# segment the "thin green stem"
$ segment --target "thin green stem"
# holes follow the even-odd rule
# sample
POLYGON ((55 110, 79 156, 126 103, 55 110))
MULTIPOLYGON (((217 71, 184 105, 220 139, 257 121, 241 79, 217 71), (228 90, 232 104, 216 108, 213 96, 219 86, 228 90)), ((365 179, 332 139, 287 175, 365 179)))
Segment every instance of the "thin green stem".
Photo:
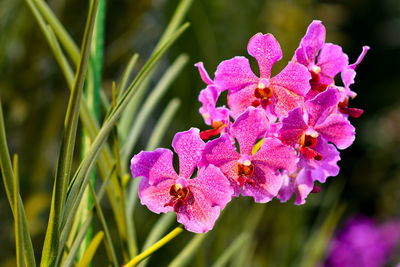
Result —
POLYGON ((135 257, 125 265, 123 266, 126 267, 130 267, 135 266, 140 262, 151 255, 156 251, 165 245, 174 238, 182 232, 184 231, 180 225, 179 227, 177 227, 164 237, 149 248, 140 254, 135 257))

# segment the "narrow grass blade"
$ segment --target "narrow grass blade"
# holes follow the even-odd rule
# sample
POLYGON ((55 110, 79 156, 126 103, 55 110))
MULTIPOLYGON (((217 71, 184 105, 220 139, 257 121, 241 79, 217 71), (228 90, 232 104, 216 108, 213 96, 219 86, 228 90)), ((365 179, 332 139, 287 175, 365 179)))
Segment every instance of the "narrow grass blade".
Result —
POLYGON ((248 233, 241 233, 226 249, 219 257, 216 261, 212 266, 213 267, 220 267, 227 266, 227 265, 229 261, 236 252, 249 240, 249 236, 248 233))
POLYGON ((87 69, 87 66, 94 24, 97 12, 98 0, 94 0, 89 10, 89 14, 83 39, 82 49, 82 53, 76 76, 70 98, 65 121, 65 129, 56 172, 49 219, 42 255, 41 266, 54 266, 58 251, 60 228, 60 219, 63 211, 65 195, 69 179, 71 169, 73 152, 75 147, 75 140, 80 106, 83 90, 83 86, 87 69))
POLYGON ((147 99, 141 108, 133 126, 129 132, 128 137, 123 148, 122 162, 127 162, 138 139, 146 122, 150 116, 156 105, 161 99, 162 97, 181 71, 182 71, 188 60, 187 55, 180 55, 174 62, 167 70, 147 99))
POLYGON ((169 267, 179 267, 188 265, 188 264, 191 260, 197 251, 199 247, 206 238, 208 235, 208 233, 204 234, 197 234, 185 247, 175 258, 168 266, 169 267))
MULTIPOLYGON (((138 107, 141 103, 142 98, 147 89, 148 86, 154 73, 153 69, 137 91, 137 97, 129 103, 129 106, 126 111, 121 118, 121 122, 119 128, 119 133, 122 142, 124 142, 130 127, 131 127, 132 119, 135 115, 138 107)), ((153 51, 152 56, 167 42, 172 33, 176 31, 181 24, 189 9, 193 1, 194 0, 181 0, 172 17, 168 25, 158 43, 153 51)))
POLYGON ((14 186, 14 222, 15 232, 16 252, 16 256, 17 266, 19 267, 24 266, 23 245, 24 240, 23 239, 23 225, 21 219, 21 210, 20 205, 23 203, 20 203, 19 198, 19 187, 18 160, 18 156, 14 154, 13 167, 13 172, 14 180, 13 178, 14 186))
MULTIPOLYGON (((257 228, 262 217, 263 213, 265 209, 265 205, 261 204, 253 204, 253 206, 249 214, 252 216, 248 216, 244 226, 243 233, 246 233, 248 235, 249 241, 251 244, 255 232, 257 228)), ((233 262, 232 266, 241 267, 249 264, 248 260, 250 255, 252 254, 252 249, 256 248, 254 246, 244 246, 238 253, 234 254, 233 262)))
POLYGON ((146 150, 152 150, 156 149, 159 144, 160 144, 161 140, 165 134, 166 131, 170 125, 174 116, 178 109, 181 103, 181 101, 177 98, 173 98, 168 104, 167 106, 158 120, 147 143, 146 150))
MULTIPOLYGON (((75 231, 70 230, 74 227, 76 220, 77 219, 72 216, 71 216, 63 228, 62 233, 61 231, 60 243, 57 262, 59 262, 60 259, 62 255, 62 252, 65 247, 66 242, 70 240, 75 238, 75 231)), ((102 199, 108 187, 108 185, 111 179, 111 173, 103 182, 103 183, 96 197, 96 198, 99 203, 102 199)), ((91 213, 94 207, 94 204, 89 211, 91 213)), ((73 241, 69 242, 72 244, 73 241)), ((70 247, 72 246, 71 244, 70 247)))
MULTIPOLYGON (((15 195, 14 180, 13 182, 14 176, 11 161, 9 154, 6 136, 4 123, 3 110, 2 112, 1 98, 0 100, 0 164, 3 182, 4 186, 11 210, 14 216, 18 212, 15 208, 15 198, 18 197, 18 202, 22 203, 21 197, 15 195)), ((23 254, 24 255, 25 263, 29 266, 36 266, 33 248, 26 217, 25 211, 23 205, 20 205, 20 209, 19 209, 21 213, 19 217, 22 223, 23 254)))
POLYGON ((107 252, 114 265, 114 267, 118 267, 119 265, 116 254, 115 250, 111 236, 107 223, 101 208, 99 201, 96 196, 95 192, 90 182, 89 184, 89 189, 93 198, 93 202, 97 212, 97 216, 99 219, 104 231, 105 235, 105 241, 107 252))
MULTIPOLYGON (((100 94, 101 88, 103 61, 103 55, 104 35, 106 4, 106 0, 99 0, 99 4, 95 21, 89 57, 90 67, 88 73, 90 74, 85 83, 84 93, 86 97, 88 105, 93 114, 98 121, 99 115, 100 94)), ((82 201, 83 208, 81 210, 81 222, 85 221, 88 211, 93 204, 93 200, 87 189, 83 198, 82 201)), ((94 225, 92 223, 88 230, 86 237, 81 246, 78 256, 78 261, 85 252, 94 234, 94 225)), ((82 137, 82 143, 81 152, 83 158, 91 143, 91 139, 88 133, 83 130, 82 137)), ((96 170, 92 171, 90 179, 91 182, 95 187, 96 183, 96 170)))
POLYGON ((130 78, 133 72, 133 70, 136 64, 139 57, 139 56, 136 52, 131 58, 128 63, 124 71, 118 86, 116 94, 117 96, 117 98, 115 99, 119 100, 120 98, 120 97, 127 87, 129 78, 130 78))
POLYGON ((88 246, 86 250, 78 264, 77 267, 84 267, 89 266, 98 248, 98 247, 103 239, 104 235, 103 231, 99 231, 94 237, 88 246))
POLYGON ((168 25, 155 48, 154 51, 157 51, 169 38, 180 26, 190 7, 193 1, 194 0, 181 0, 176 9, 168 25))
POLYGON ((174 213, 170 212, 170 213, 163 214, 157 222, 153 227, 146 240, 143 246, 142 252, 143 251, 147 249, 154 243, 162 237, 162 236, 168 229, 175 220, 176 219, 176 215, 174 213))
POLYGON ((69 64, 65 56, 62 51, 62 50, 54 33, 51 27, 47 25, 47 33, 44 33, 50 36, 48 38, 50 46, 56 59, 60 66, 68 84, 68 87, 71 88, 73 87, 73 83, 74 75, 72 69, 69 64))
POLYGON ((59 39, 60 39, 63 46, 74 63, 78 64, 80 57, 80 52, 78 47, 68 33, 61 23, 50 8, 45 1, 41 0, 29 0, 42 15, 50 26, 52 27, 56 34, 59 39))
POLYGON ((345 209, 345 205, 344 204, 340 205, 334 205, 331 209, 325 220, 321 226, 314 232, 311 235, 304 247, 304 252, 300 255, 302 255, 302 259, 300 260, 299 267, 316 266, 322 261, 325 252, 329 241, 345 209))
POLYGON ((80 246, 84 239, 86 235, 88 229, 91 223, 91 221, 93 217, 94 216, 90 213, 86 220, 81 226, 77 235, 77 236, 72 244, 72 245, 65 260, 60 266, 67 267, 73 266, 76 257, 80 246))
POLYGON ((165 245, 183 231, 182 227, 178 226, 180 227, 177 227, 164 237, 149 248, 137 256, 127 263, 124 267, 130 267, 135 266, 140 262, 151 255, 156 251, 165 245))

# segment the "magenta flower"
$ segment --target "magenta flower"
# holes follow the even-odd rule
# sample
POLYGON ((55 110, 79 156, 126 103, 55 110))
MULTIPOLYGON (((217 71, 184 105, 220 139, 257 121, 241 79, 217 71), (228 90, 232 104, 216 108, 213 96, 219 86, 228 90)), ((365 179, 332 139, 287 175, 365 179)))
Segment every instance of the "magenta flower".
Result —
POLYGON ((220 90, 214 83, 211 79, 206 71, 202 62, 199 62, 194 65, 198 68, 201 77, 203 81, 207 84, 207 87, 200 92, 199 96, 199 100, 202 104, 199 111, 203 118, 206 124, 211 126, 213 128, 200 133, 201 139, 206 140, 222 132, 229 132, 230 123, 230 110, 224 106, 220 107, 216 107, 217 100, 220 94, 220 90))
POLYGON ((217 87, 213 85, 209 85, 199 93, 199 100, 202 104, 199 111, 203 118, 206 124, 211 126, 212 129, 201 132, 200 135, 201 139, 206 140, 213 136, 217 135, 223 131, 228 133, 231 122, 230 121, 230 110, 224 106, 220 107, 216 107, 216 103, 218 99, 219 93, 217 87))
POLYGON ((193 128, 188 131, 177 133, 174 138, 172 145, 179 158, 179 176, 175 171, 173 167, 173 153, 167 149, 159 148, 152 152, 143 151, 133 157, 131 163, 131 169, 133 177, 143 176, 139 186, 139 195, 142 204, 147 206, 150 210, 156 213, 165 213, 172 210, 176 212, 178 222, 182 223, 188 231, 199 233, 203 233, 211 230, 221 211, 230 200, 233 192, 228 181, 218 168, 212 165, 207 166, 199 169, 196 178, 190 178, 195 168, 198 164, 201 158, 201 154, 205 144, 200 138, 198 129, 193 128))
POLYGON ((308 158, 313 158, 318 160, 322 160, 322 155, 315 150, 316 146, 321 140, 331 142, 336 145, 339 149, 344 149, 351 145, 355 138, 355 130, 348 120, 340 114, 329 112, 335 108, 338 102, 338 93, 336 89, 329 89, 318 95, 314 100, 304 102, 305 110, 304 115, 301 107, 289 112, 288 117, 282 120, 282 126, 279 132, 280 139, 285 143, 295 147, 308 158))
POLYGON ((327 143, 320 138, 313 148, 322 159, 308 158, 303 154, 300 154, 300 160, 298 164, 298 170, 295 172, 284 176, 283 184, 277 197, 282 202, 288 201, 294 192, 296 194, 296 198, 294 204, 301 205, 305 203, 305 199, 312 192, 316 193, 320 191, 319 187, 315 185, 315 180, 321 183, 325 183, 326 179, 331 176, 335 176, 340 172, 337 163, 340 159, 339 153, 333 145, 327 143))
POLYGON ((243 112, 250 106, 261 106, 265 109, 268 108, 269 112, 279 117, 286 116, 287 112, 302 105, 304 101, 304 96, 310 88, 309 80, 311 79, 311 75, 303 65, 291 61, 278 75, 271 78, 271 69, 275 62, 281 59, 282 53, 279 45, 275 38, 270 34, 264 34, 258 33, 250 39, 247 49, 249 54, 257 60, 260 72, 260 77, 257 77, 251 70, 248 59, 244 57, 235 57, 220 63, 215 74, 214 84, 222 91, 229 90, 228 95, 228 105, 232 112, 232 116, 235 118, 243 112))
POLYGON ((282 183, 281 171, 285 170, 294 171, 297 163, 297 157, 294 150, 287 146, 283 145, 279 139, 270 137, 265 138, 260 150, 252 154, 253 147, 259 139, 264 137, 269 128, 269 121, 264 111, 250 106, 244 113, 240 115, 231 127, 231 134, 238 142, 240 149, 240 153, 237 152, 235 147, 228 136, 224 135, 217 139, 208 142, 204 150, 202 165, 212 164, 218 167, 229 179, 234 190, 234 196, 238 196, 243 185, 242 195, 247 196, 252 196, 256 202, 269 202, 278 192, 282 183))
POLYGON ((309 26, 305 35, 302 39, 299 46, 296 51, 293 60, 307 67, 312 77, 310 81, 311 89, 307 95, 307 99, 312 99, 320 92, 325 91, 329 85, 334 84, 334 77, 346 67, 348 63, 348 58, 346 54, 344 54, 341 47, 337 45, 329 43, 325 43, 325 35, 326 33, 325 28, 320 21, 314 20, 309 26))
POLYGON ((363 110, 355 108, 349 108, 348 106, 349 102, 349 98, 355 98, 357 94, 349 88, 354 82, 356 74, 355 70, 357 66, 363 59, 365 55, 370 48, 368 46, 364 46, 362 52, 354 64, 349 65, 345 69, 341 74, 341 77, 345 87, 338 87, 340 94, 340 103, 338 104, 338 108, 341 113, 348 115, 352 117, 357 118, 363 113, 363 110))
POLYGON ((396 220, 390 221, 384 224, 380 225, 371 219, 364 217, 356 217, 349 220, 342 231, 335 237, 331 244, 331 249, 324 266, 329 267, 362 267, 366 266, 371 267, 376 267, 387 266, 395 252, 396 245, 399 245, 400 231, 400 221, 396 220))

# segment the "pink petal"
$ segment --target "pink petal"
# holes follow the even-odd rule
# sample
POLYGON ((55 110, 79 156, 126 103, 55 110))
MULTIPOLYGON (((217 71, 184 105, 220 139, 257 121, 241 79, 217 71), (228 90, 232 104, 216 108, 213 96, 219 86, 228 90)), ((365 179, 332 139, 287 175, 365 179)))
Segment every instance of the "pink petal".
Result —
POLYGON ((232 189, 228 180, 225 176, 220 169, 213 165, 209 165, 206 167, 200 169, 196 178, 189 180, 190 188, 194 193, 198 191, 204 193, 202 194, 207 195, 207 200, 211 207, 218 206, 222 209, 225 208, 226 204, 230 201, 233 193, 233 189, 232 189))
POLYGON ((196 233, 204 233, 212 229, 220 213, 220 209, 218 206, 212 207, 208 206, 207 197, 200 192, 196 192, 196 194, 190 192, 188 197, 186 200, 184 205, 180 207, 177 213, 177 221, 183 224, 186 230, 196 233))
POLYGON ((213 119, 211 115, 211 113, 215 111, 216 102, 217 102, 219 95, 218 88, 214 86, 210 85, 212 86, 208 86, 200 92, 198 100, 202 103, 202 105, 199 110, 200 113, 203 117, 207 125, 211 125, 213 119))
POLYGON ((204 62, 199 62, 194 65, 194 67, 195 65, 198 69, 201 77, 204 82, 208 85, 212 85, 213 83, 213 82, 209 76, 209 75, 205 69, 203 63, 204 62))
POLYGON ((191 129, 185 132, 180 132, 176 134, 173 140, 172 145, 175 151, 179 157, 179 171, 180 177, 190 178, 190 177, 201 158, 202 150, 204 148, 205 144, 201 139, 199 135, 199 129, 195 128, 191 128, 191 129))
POLYGON ((362 51, 361 53, 357 59, 356 62, 348 66, 348 68, 355 70, 355 68, 356 68, 358 64, 360 64, 366 54, 370 48, 369 46, 364 46, 362 47, 362 51))
POLYGON ((337 90, 332 88, 325 91, 316 96, 313 100, 307 101, 306 100, 305 105, 308 115, 308 125, 313 126, 319 121, 317 120, 321 120, 323 121, 325 119, 330 108, 337 105, 338 103, 338 94, 337 90))
POLYGON ((254 179, 255 185, 250 185, 249 183, 245 183, 243 186, 242 196, 250 196, 254 198, 255 202, 260 203, 265 203, 269 201, 278 194, 280 188, 282 184, 282 176, 278 174, 271 168, 267 166, 255 164, 254 174, 248 178, 254 179))
POLYGON ((238 117, 234 123, 231 128, 231 133, 237 140, 239 144, 240 150, 240 155, 250 155, 253 147, 258 139, 262 138, 268 130, 270 125, 269 121, 265 112, 259 109, 253 107, 249 107, 245 112, 238 117))
POLYGON ((227 102, 228 100, 228 106, 230 107, 232 114, 233 117, 236 118, 242 113, 249 107, 252 106, 253 102, 258 100, 257 99, 254 94, 254 92, 257 86, 257 84, 251 84, 245 87, 244 87, 240 90, 234 90, 230 91, 229 90, 227 102))
POLYGON ((276 62, 282 58, 282 52, 279 44, 272 34, 267 34, 263 35, 262 33, 258 33, 252 37, 249 41, 247 49, 249 54, 256 58, 259 66, 260 72, 260 78, 269 78, 271 74, 272 67, 276 62))
POLYGON ((312 170, 312 176, 314 181, 317 180, 322 183, 326 183, 325 182, 328 177, 333 177, 337 175, 338 175, 340 169, 337 163, 340 159, 340 157, 339 153, 333 145, 329 144, 328 147, 328 151, 326 155, 323 155, 323 159, 320 161, 320 165, 318 169, 312 170))
POLYGON ((284 88, 298 95, 305 96, 308 91, 311 87, 309 81, 311 79, 311 75, 307 68, 302 65, 298 63, 293 62, 289 62, 287 66, 277 75, 270 80, 272 86, 279 86, 284 88))
POLYGON ((228 60, 226 60, 220 63, 215 73, 215 77, 214 82, 221 91, 228 90, 239 90, 251 84, 258 83, 258 78, 252 71, 250 67, 248 59, 244 57, 238 57, 238 56, 228 60))
POLYGON ((324 138, 330 142, 334 143, 339 149, 344 149, 350 146, 353 142, 355 138, 355 129, 346 118, 339 114, 335 114, 327 117, 327 119, 322 123, 313 128, 320 133, 324 138))
POLYGON ((294 191, 294 187, 295 179, 291 177, 288 175, 283 175, 283 180, 282 185, 277 195, 277 197, 280 201, 281 203, 286 202, 291 198, 294 191))
POLYGON ((303 65, 307 66, 311 63, 315 63, 316 56, 323 45, 325 41, 325 37, 326 33, 325 27, 322 25, 321 21, 314 20, 309 26, 305 35, 302 39, 299 47, 296 51, 295 55, 298 62, 303 65))
POLYGON ((178 221, 183 224, 188 231, 199 233, 204 233, 212 229, 220 213, 220 212, 231 199, 233 190, 230 186, 228 181, 218 168, 210 164, 207 168, 199 169, 198 178, 190 179, 189 182, 190 195, 182 207, 180 207, 177 213, 178 221))
POLYGON ((176 179, 162 179, 164 180, 159 179, 157 184, 150 185, 148 179, 144 177, 140 182, 138 192, 139 190, 139 196, 142 205, 146 205, 151 212, 160 213, 165 213, 169 211, 173 211, 173 207, 164 205, 169 202, 171 198, 170 191, 171 186, 175 183, 176 179))
POLYGON ((272 88, 274 92, 274 94, 271 100, 270 108, 272 113, 276 115, 279 118, 286 117, 291 110, 293 110, 298 107, 302 106, 304 102, 304 97, 296 94, 290 91, 283 87, 274 85, 271 85, 272 88))
POLYGON ((155 184, 164 179, 177 179, 177 175, 174 169, 172 164, 173 160, 173 154, 169 149, 159 148, 152 152, 143 151, 133 157, 131 161, 131 171, 134 178, 141 176, 147 178, 150 184, 155 184))
POLYGON ((282 170, 286 170, 290 173, 295 171, 298 160, 295 150, 291 147, 285 145, 278 139, 269 137, 264 139, 264 141, 259 151, 255 153, 252 157, 252 161, 255 166, 264 166, 272 169, 275 171, 282 170))
POLYGON ((237 173, 237 162, 241 155, 237 152, 228 135, 225 134, 218 138, 211 141, 207 142, 203 154, 203 158, 201 162, 201 166, 206 166, 212 164, 219 168, 227 178, 228 178, 232 188, 234 189, 234 196, 238 196, 240 193, 240 189, 239 185, 237 181, 239 177, 237 173))
POLYGON ((348 56, 343 52, 341 47, 337 45, 328 43, 330 44, 324 44, 318 57, 318 61, 317 65, 321 68, 321 73, 333 79, 339 72, 343 71, 348 64, 348 56))
POLYGON ((305 203, 306 198, 313 189, 314 185, 314 182, 312 178, 311 171, 304 169, 297 175, 296 180, 296 187, 295 185, 296 199, 294 203, 294 204, 299 205, 301 205, 305 203))
POLYGON ((293 146, 295 146, 299 141, 301 137, 304 133, 305 131, 308 127, 305 123, 303 118, 302 109, 300 108, 296 108, 296 109, 290 112, 289 113, 287 117, 282 120, 282 126, 278 132, 279 136, 283 143, 293 146))

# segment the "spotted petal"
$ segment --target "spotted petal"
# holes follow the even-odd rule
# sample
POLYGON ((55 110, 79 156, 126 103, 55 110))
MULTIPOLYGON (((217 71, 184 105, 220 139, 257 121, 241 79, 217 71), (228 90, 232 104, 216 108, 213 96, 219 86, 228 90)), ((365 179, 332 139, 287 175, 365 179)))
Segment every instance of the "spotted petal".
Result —
POLYGON ((355 138, 355 129, 346 118, 339 114, 333 114, 328 117, 324 122, 316 126, 314 129, 320 133, 324 138, 330 142, 334 143, 339 149, 344 149, 350 146, 353 142, 355 138))
POLYGON ((254 92, 257 86, 257 84, 251 84, 244 87, 240 90, 233 90, 229 91, 228 96, 228 106, 230 107, 232 114, 233 117, 236 118, 242 113, 249 107, 252 106, 253 102, 258 100, 257 99, 254 94, 254 92))
POLYGON ((202 150, 204 148, 205 144, 201 139, 199 135, 199 129, 195 128, 191 128, 189 131, 177 133, 174 138, 172 144, 176 153, 178 154, 179 158, 179 171, 180 177, 190 178, 190 177, 201 158, 202 150))
POLYGON ((338 93, 336 89, 329 89, 321 93, 312 100, 308 101, 305 102, 305 106, 307 111, 308 117, 308 125, 313 126, 319 121, 317 120, 324 121, 330 108, 337 105, 338 103, 338 93))
POLYGON ((157 183, 152 185, 150 184, 148 179, 144 177, 140 182, 138 191, 140 200, 141 200, 141 204, 145 205, 152 211, 156 213, 165 213, 169 211, 173 211, 173 206, 165 206, 165 204, 169 202, 171 198, 170 191, 171 186, 175 183, 176 179, 159 179, 157 183))
POLYGON ((298 107, 302 106, 304 102, 304 97, 300 95, 298 95, 287 89, 283 87, 276 85, 271 85, 272 88, 274 92, 273 98, 272 96, 271 100, 271 104, 269 105, 271 112, 279 118, 285 117, 287 116, 289 111, 293 110, 298 107))
POLYGON ((295 55, 296 60, 301 64, 308 66, 311 62, 311 64, 315 63, 316 56, 323 45, 325 41, 326 32, 325 28, 319 20, 314 20, 309 26, 305 35, 301 40, 299 48, 296 50, 295 55))
POLYGON ((293 62, 289 62, 287 66, 277 75, 273 77, 270 81, 272 86, 279 86, 284 88, 298 95, 303 96, 307 93, 310 88, 309 80, 311 79, 311 75, 307 68, 302 65, 298 63, 293 62))
POLYGON ((237 56, 229 60, 222 61, 218 66, 215 73, 215 77, 214 82, 218 88, 222 91, 227 90, 238 90, 250 84, 257 83, 259 78, 252 72, 248 59, 244 57, 237 56))
POLYGON ((231 133, 237 140, 239 144, 240 150, 241 155, 250 155, 253 147, 258 139, 262 138, 268 130, 270 124, 267 116, 264 111, 253 107, 249 107, 245 112, 238 117, 234 123, 231 128, 231 133))
POLYGON ((237 171, 237 162, 240 156, 228 135, 222 135, 222 136, 214 140, 207 142, 203 154, 203 158, 201 162, 201 166, 207 166, 208 164, 212 164, 219 168, 227 178, 228 178, 232 188, 234 189, 234 196, 238 196, 240 193, 240 187, 237 181, 239 178, 237 171))
POLYGON ((282 58, 282 52, 279 44, 272 34, 267 34, 263 35, 262 33, 258 33, 252 37, 249 41, 247 49, 249 54, 256 58, 259 66, 260 72, 260 78, 269 78, 271 74, 272 67, 276 62, 282 58))
POLYGON ((276 172, 271 168, 265 165, 254 163, 254 174, 248 178, 250 178, 256 183, 253 185, 246 183, 244 184, 242 194, 244 196, 250 196, 254 198, 255 202, 261 203, 265 203, 269 201, 278 194, 280 188, 282 184, 282 176, 276 174, 276 172))
POLYGON ((177 175, 174 169, 172 164, 173 160, 173 154, 169 149, 159 148, 152 152, 143 151, 133 157, 131 161, 131 171, 134 178, 142 176, 148 179, 149 184, 157 184, 160 180, 169 179, 177 179, 177 175))
POLYGON ((279 137, 282 141, 284 143, 289 145, 294 146, 298 143, 301 137, 305 131, 308 127, 303 118, 302 110, 301 108, 297 108, 290 112, 289 112, 288 116, 282 120, 282 127, 278 130, 279 137))
MULTIPOLYGON (((321 73, 328 77, 332 79, 348 65, 348 56, 343 52, 341 47, 337 45, 328 43, 323 46, 319 55, 317 64, 321 69, 321 73)), ((333 82, 327 83, 327 81, 321 81, 322 83, 330 85, 333 82)))
POLYGON ((212 229, 221 211, 230 200, 233 192, 228 181, 222 173, 214 166, 211 165, 206 168, 200 170, 197 178, 189 180, 189 185, 190 193, 184 205, 180 207, 177 213, 178 222, 182 223, 188 231, 199 233, 204 233, 212 229))
POLYGON ((259 151, 255 153, 252 157, 252 163, 254 160, 254 164, 258 166, 268 166, 268 168, 272 168, 274 170, 286 170, 290 173, 295 171, 298 160, 295 150, 291 147, 285 145, 277 138, 273 138, 269 137, 264 139, 264 141, 259 151))

